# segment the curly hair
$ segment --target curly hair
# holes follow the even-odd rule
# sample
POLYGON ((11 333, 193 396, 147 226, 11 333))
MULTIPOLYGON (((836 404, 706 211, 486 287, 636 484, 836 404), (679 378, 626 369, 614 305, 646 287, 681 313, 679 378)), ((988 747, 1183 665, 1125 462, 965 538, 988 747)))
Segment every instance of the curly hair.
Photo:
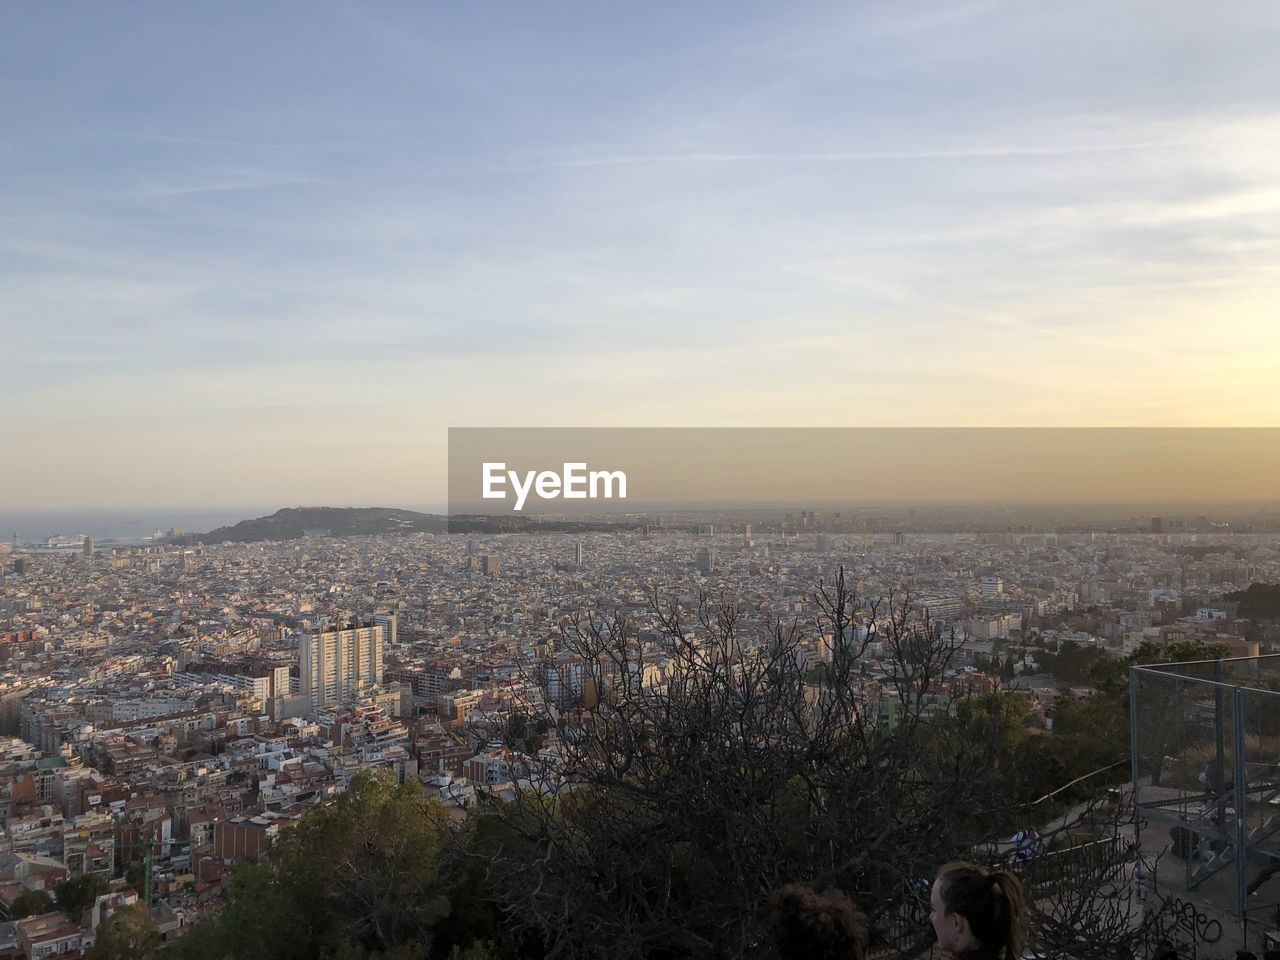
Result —
POLYGON ((775 947, 782 960, 862 960, 866 954, 869 940, 866 917, 847 895, 833 888, 820 893, 801 884, 789 884, 773 892, 769 899, 771 928, 775 947))

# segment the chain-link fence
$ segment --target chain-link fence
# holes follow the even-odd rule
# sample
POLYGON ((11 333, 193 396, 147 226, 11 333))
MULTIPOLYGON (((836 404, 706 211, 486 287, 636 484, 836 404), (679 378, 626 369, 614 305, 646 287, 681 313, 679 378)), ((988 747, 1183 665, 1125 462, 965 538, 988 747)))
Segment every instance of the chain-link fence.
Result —
MULTIPOLYGON (((1244 915, 1273 876, 1280 877, 1280 656, 1132 668, 1130 689, 1134 792, 1139 826, 1168 830, 1168 852, 1181 867, 1184 886, 1211 904, 1244 915)), ((1280 882, 1265 891, 1268 898, 1280 901, 1280 882)))

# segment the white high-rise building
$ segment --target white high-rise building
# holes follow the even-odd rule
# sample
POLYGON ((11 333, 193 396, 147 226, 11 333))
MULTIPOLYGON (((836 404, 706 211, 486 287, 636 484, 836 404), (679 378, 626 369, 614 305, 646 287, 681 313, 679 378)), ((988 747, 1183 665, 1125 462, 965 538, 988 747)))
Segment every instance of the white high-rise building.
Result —
POLYGON ((298 635, 299 667, 299 692, 309 697, 312 711, 328 709, 351 697, 363 685, 381 683, 383 672, 383 650, 386 631, 383 624, 369 624, 298 635))

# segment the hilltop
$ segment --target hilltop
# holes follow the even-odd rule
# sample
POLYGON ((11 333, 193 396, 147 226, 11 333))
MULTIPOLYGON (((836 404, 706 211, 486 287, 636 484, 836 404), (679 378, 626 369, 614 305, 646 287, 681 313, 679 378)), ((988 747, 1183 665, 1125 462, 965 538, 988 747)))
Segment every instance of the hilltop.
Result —
POLYGON ((525 516, 448 516, 387 507, 351 508, 321 507, 296 507, 281 509, 270 515, 241 521, 231 526, 220 527, 203 534, 189 534, 177 542, 237 542, 242 543, 299 539, 309 534, 339 537, 386 534, 437 533, 501 533, 539 531, 550 532, 616 531, 634 528, 635 524, 622 522, 551 520, 525 516))

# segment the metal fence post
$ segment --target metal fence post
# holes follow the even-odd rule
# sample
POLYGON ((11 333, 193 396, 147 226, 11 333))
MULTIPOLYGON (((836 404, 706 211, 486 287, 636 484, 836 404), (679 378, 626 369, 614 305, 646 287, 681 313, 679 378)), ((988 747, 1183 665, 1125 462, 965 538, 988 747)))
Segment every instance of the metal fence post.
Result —
POLYGON ((1236 813, 1236 852, 1238 909, 1243 923, 1247 906, 1247 853, 1246 849, 1247 833, 1246 789, 1244 717, 1244 692, 1237 686, 1233 691, 1235 758, 1234 781, 1234 806, 1236 813))
MULTIPOLYGON (((1216 764, 1212 782, 1205 785, 1212 789, 1216 798, 1214 825, 1221 830, 1224 825, 1226 803, 1225 798, 1225 735, 1223 718, 1224 710, 1224 686, 1217 685, 1214 692, 1215 707, 1216 764)), ((1214 663, 1214 678, 1216 683, 1223 684, 1223 662, 1219 660, 1214 663)))
POLYGON ((1139 810, 1140 788, 1139 742, 1138 729, 1138 700, 1137 689, 1139 667, 1129 667, 1129 709, 1131 733, 1131 771, 1133 783, 1133 791, 1132 800, 1135 848, 1140 852, 1140 837, 1141 819, 1139 810))

